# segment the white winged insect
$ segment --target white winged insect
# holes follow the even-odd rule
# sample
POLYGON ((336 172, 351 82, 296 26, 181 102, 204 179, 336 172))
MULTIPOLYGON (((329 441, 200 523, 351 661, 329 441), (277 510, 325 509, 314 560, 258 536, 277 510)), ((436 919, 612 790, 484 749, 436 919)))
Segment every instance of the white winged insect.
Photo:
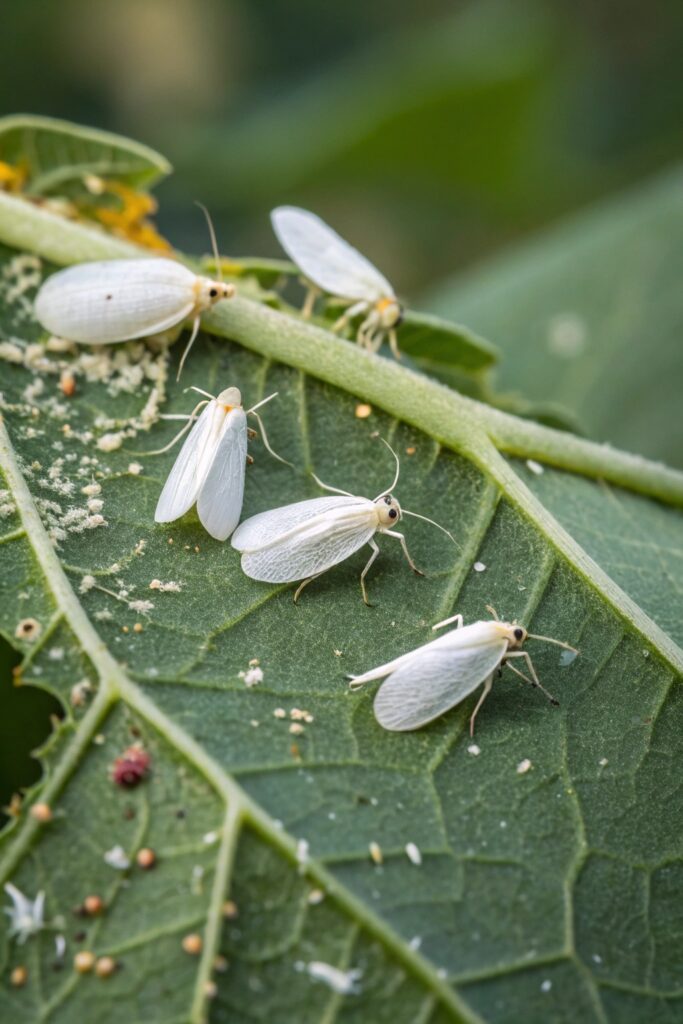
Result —
POLYGON ((215 397, 197 388, 191 388, 206 396, 194 409, 186 425, 167 446, 151 454, 160 454, 168 450, 192 426, 191 433, 185 441, 162 490, 155 512, 155 521, 161 523, 174 521, 184 515, 196 503, 198 517, 209 534, 217 540, 226 540, 238 524, 243 502, 245 470, 248 458, 247 447, 248 433, 246 415, 253 415, 258 422, 264 446, 279 461, 286 462, 271 449, 262 421, 256 410, 276 396, 276 392, 244 412, 240 390, 230 386, 215 397), (206 407, 196 420, 196 415, 202 406, 206 407))
POLYGON ((335 496, 316 498, 288 505, 258 514, 244 521, 234 533, 231 543, 240 553, 243 572, 252 579, 272 583, 301 582, 294 595, 295 603, 305 586, 334 566, 345 560, 367 543, 373 551, 359 578, 364 602, 369 605, 365 577, 380 551, 373 537, 378 532, 399 540, 409 566, 417 575, 424 575, 415 565, 409 553, 404 535, 390 528, 398 524, 403 514, 427 521, 444 532, 455 542, 451 534, 432 520, 401 507, 392 492, 399 478, 399 460, 385 440, 396 462, 396 472, 391 487, 372 500, 327 486, 314 475, 317 484, 335 496))
MULTIPOLYGON (((34 305, 35 316, 43 327, 54 334, 78 343, 96 345, 128 341, 161 333, 192 319, 192 334, 179 363, 178 378, 198 332, 202 313, 221 300, 231 298, 235 290, 233 285, 198 275, 178 261, 161 257, 90 262, 75 265, 51 275, 39 289, 34 305)), ((216 267, 220 267, 214 231, 207 214, 216 267)))
MULTIPOLYGON (((386 336, 396 359, 400 358, 395 331, 401 321, 403 312, 391 285, 372 263, 343 239, 318 216, 301 208, 284 206, 271 211, 271 220, 275 233, 284 249, 306 278, 317 288, 352 303, 332 329, 341 331, 356 315, 366 315, 357 332, 357 342, 371 351, 377 351, 386 336)), ((310 292, 304 308, 305 313, 310 313, 316 289, 310 292)))
POLYGON ((470 735, 473 735, 475 719, 492 686, 495 673, 506 665, 526 682, 542 691, 552 704, 557 705, 557 701, 540 683, 528 652, 520 650, 528 638, 552 643, 578 654, 573 647, 555 639, 530 633, 517 623, 499 621, 495 610, 488 607, 495 620, 476 622, 464 627, 462 616, 458 614, 433 626, 433 631, 454 623, 456 627, 440 637, 364 674, 351 677, 350 688, 355 691, 370 681, 385 679, 374 699, 375 717, 380 725, 390 731, 407 731, 420 728, 459 704, 483 683, 483 689, 470 719, 470 735), (525 661, 530 678, 510 663, 519 657, 525 661))

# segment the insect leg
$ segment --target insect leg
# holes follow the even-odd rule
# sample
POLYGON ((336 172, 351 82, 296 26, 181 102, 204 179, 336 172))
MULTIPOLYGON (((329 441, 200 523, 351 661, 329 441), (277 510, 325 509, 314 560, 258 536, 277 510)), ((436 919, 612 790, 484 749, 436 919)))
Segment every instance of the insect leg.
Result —
POLYGON ((398 360, 402 359, 401 353, 398 347, 396 330, 392 327, 388 332, 388 337, 389 341, 390 349, 395 358, 398 360))
MULTIPOLYGON (((514 651, 507 654, 505 658, 506 663, 511 658, 516 657, 520 657, 524 659, 527 665, 532 681, 532 685, 540 689, 541 691, 554 706, 559 706, 559 701, 550 694, 543 686, 538 678, 529 653, 525 651, 514 651)), ((518 674, 525 678, 521 673, 518 674)))
POLYGON ((493 681, 493 675, 490 675, 484 682, 483 690, 481 695, 470 718, 470 737, 472 737, 474 732, 474 723, 477 715, 481 707, 489 693, 492 687, 493 681))
POLYGON ((301 315, 303 319, 310 319, 315 305, 316 300, 321 293, 319 288, 307 279, 303 277, 299 279, 307 289, 303 305, 301 311, 301 315))
POLYGON ((432 631, 448 626, 455 622, 457 624, 456 628, 459 629, 463 627, 463 614, 458 613, 432 626, 432 631))
POLYGON ((299 596, 303 589, 310 583, 321 576, 324 572, 321 572, 307 578, 302 581, 295 592, 293 600, 294 600, 294 603, 298 603, 299 596))
POLYGON ((279 461, 294 468, 292 463, 278 455, 271 447, 267 437, 264 425, 259 414, 252 409, 249 413, 254 416, 258 422, 261 433, 261 438, 265 447, 270 454, 279 461))
POLYGON ((368 305, 367 301, 363 300, 348 307, 344 313, 333 325, 331 330, 336 333, 342 331, 349 323, 352 318, 364 312, 368 309, 368 305))
POLYGON ((398 532, 389 530, 381 531, 386 535, 393 537, 399 540, 401 544, 403 552, 410 567, 417 575, 424 576, 427 575, 417 568, 408 552, 407 545, 404 535, 398 532))
POLYGON ((179 381, 186 359, 193 345, 199 330, 201 319, 199 315, 197 315, 194 320, 191 336, 182 355, 177 372, 176 381, 179 381))
MULTIPOLYGON (((373 336, 379 325, 379 317, 377 311, 373 309, 360 326, 358 330, 356 339, 358 344, 370 351, 378 351, 373 346, 373 336)), ((382 333, 380 330, 380 344, 381 346, 382 333)))
POLYGON ((365 583, 365 578, 371 566, 379 554, 380 550, 373 537, 368 542, 372 550, 372 553, 368 561, 361 574, 360 581, 363 598, 365 605, 371 608, 371 605, 368 599, 365 583))
POLYGON ((169 443, 160 449, 154 450, 144 453, 146 455, 159 455, 164 453, 174 446, 179 439, 190 429, 196 418, 196 414, 200 408, 208 403, 208 399, 204 399, 198 403, 190 415, 185 425, 175 436, 169 443))

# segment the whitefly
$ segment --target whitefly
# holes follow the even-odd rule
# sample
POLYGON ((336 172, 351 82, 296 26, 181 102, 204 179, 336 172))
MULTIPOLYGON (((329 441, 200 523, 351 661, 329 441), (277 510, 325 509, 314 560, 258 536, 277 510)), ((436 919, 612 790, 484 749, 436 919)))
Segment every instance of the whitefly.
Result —
POLYGON ((374 711, 378 724, 390 731, 409 731, 422 727, 458 705, 483 683, 483 689, 470 719, 470 735, 473 735, 476 717, 493 684, 495 674, 505 666, 527 683, 541 690, 553 705, 559 702, 542 686, 528 652, 521 649, 529 638, 557 645, 577 655, 577 650, 565 642, 531 633, 518 623, 500 621, 492 607, 487 607, 495 618, 463 626, 462 615, 457 614, 433 626, 433 631, 455 623, 455 628, 440 637, 363 674, 351 677, 350 688, 356 690, 374 680, 385 679, 374 699, 374 711), (520 658, 527 668, 528 676, 511 662, 520 658))
POLYGON ((361 574, 360 581, 363 601, 369 604, 365 581, 368 572, 380 551, 374 537, 378 533, 398 540, 410 567, 417 575, 423 575, 411 558, 404 535, 394 528, 405 514, 428 522, 440 529, 455 543, 451 534, 432 520, 401 507, 392 493, 399 479, 399 460, 388 444, 396 463, 395 475, 391 486, 373 499, 357 496, 324 484, 314 475, 317 484, 332 495, 291 504, 255 515, 241 524, 233 535, 231 543, 241 554, 242 570, 252 579, 272 583, 301 582, 294 595, 295 602, 305 586, 368 544, 372 552, 361 574))
POLYGON ((395 357, 400 358, 397 342, 396 331, 401 322, 403 311, 390 283, 370 261, 342 238, 318 216, 306 210, 290 206, 283 206, 272 210, 271 217, 273 228, 283 248, 312 285, 304 307, 304 314, 309 315, 316 295, 319 289, 350 304, 343 315, 333 326, 333 330, 340 331, 356 316, 364 317, 357 331, 357 342, 370 351, 378 351, 386 337, 395 357))
POLYGON ((228 387, 215 396, 194 387, 190 388, 205 396, 196 406, 182 430, 168 445, 150 454, 162 454, 175 444, 185 432, 190 431, 162 489, 155 512, 155 521, 159 523, 172 522, 184 515, 196 504, 198 517, 209 534, 217 540, 225 541, 238 524, 242 509, 246 466, 248 459, 248 435, 256 436, 247 426, 247 416, 252 415, 258 423, 264 445, 272 456, 282 462, 286 462, 270 446, 263 423, 257 410, 277 396, 275 392, 246 411, 243 407, 241 393, 237 387, 228 387))

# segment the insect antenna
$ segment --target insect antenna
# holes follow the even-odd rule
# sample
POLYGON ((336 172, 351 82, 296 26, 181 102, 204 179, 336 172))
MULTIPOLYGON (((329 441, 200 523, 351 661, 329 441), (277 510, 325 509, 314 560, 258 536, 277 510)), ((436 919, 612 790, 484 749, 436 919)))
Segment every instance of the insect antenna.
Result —
POLYGON ((216 273, 219 281, 223 281, 222 267, 220 258, 214 226, 208 209, 199 201, 194 202, 202 211, 206 219, 211 242, 212 252, 214 257, 216 273))
POLYGON ((404 515, 408 515, 417 518, 433 525, 446 534, 457 547, 461 547, 460 546, 451 533, 445 528, 433 520, 429 518, 401 507, 401 513, 404 515))
POLYGON ((193 390, 197 393, 202 395, 209 400, 213 400, 217 397, 204 390, 196 386, 192 385, 185 389, 184 390, 185 393, 190 390, 193 390))
POLYGON ((256 410, 277 396, 277 391, 269 396, 263 399, 246 412, 254 416, 258 423, 261 434, 261 438, 265 448, 275 459, 293 468, 293 464, 276 453, 270 445, 263 422, 256 410))
POLYGON ((182 355, 178 368, 176 377, 176 381, 179 381, 185 362, 190 351, 198 334, 200 323, 200 316, 196 316, 194 321, 191 335, 182 355))
POLYGON ((490 605, 486 605, 486 610, 490 612, 490 613, 496 621, 500 621, 499 615, 494 607, 490 605))
POLYGON ((159 449, 141 453, 150 456, 163 454, 172 448, 177 442, 190 428, 195 421, 198 410, 203 406, 208 404, 208 399, 202 399, 195 407, 189 417, 187 422, 183 427, 167 445, 159 449))
POLYGON ((392 483, 390 487, 379 494, 374 500, 376 501, 380 498, 392 493, 398 483, 400 472, 400 464, 398 456, 394 450, 384 438, 379 435, 376 435, 388 449, 394 458, 396 465, 395 475, 392 483))
POLYGON ((317 484, 320 487, 324 490, 329 492, 343 495, 352 497, 353 495, 349 492, 327 485, 323 482, 320 479, 315 473, 311 472, 310 474, 317 484))
POLYGON ((578 655, 579 650, 566 643, 550 637, 528 633, 527 638, 540 640, 546 642, 559 646, 578 655))
POLYGON ((553 706, 559 706, 559 702, 540 682, 537 678, 533 679, 529 679, 525 674, 515 667, 513 666, 506 660, 504 663, 507 668, 517 675, 524 681, 533 687, 539 689, 553 706))

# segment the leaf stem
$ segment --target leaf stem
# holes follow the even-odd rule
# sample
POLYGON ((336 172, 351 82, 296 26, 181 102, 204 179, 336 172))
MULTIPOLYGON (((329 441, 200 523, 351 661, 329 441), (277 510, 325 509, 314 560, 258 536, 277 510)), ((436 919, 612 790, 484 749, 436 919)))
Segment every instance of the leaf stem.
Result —
MULTIPOLYGON (((505 453, 522 458, 535 458, 561 469, 604 480, 675 505, 683 506, 683 474, 660 464, 517 417, 468 398, 428 378, 387 359, 371 354, 315 325, 242 297, 218 304, 202 318, 203 327, 215 334, 234 340, 264 356, 292 365, 333 385, 345 389, 426 432, 446 446, 468 456, 485 437, 505 453)), ((22 250, 29 250, 60 265, 89 260, 149 256, 149 252, 88 225, 70 221, 25 200, 0 192, 0 241, 22 250)))

